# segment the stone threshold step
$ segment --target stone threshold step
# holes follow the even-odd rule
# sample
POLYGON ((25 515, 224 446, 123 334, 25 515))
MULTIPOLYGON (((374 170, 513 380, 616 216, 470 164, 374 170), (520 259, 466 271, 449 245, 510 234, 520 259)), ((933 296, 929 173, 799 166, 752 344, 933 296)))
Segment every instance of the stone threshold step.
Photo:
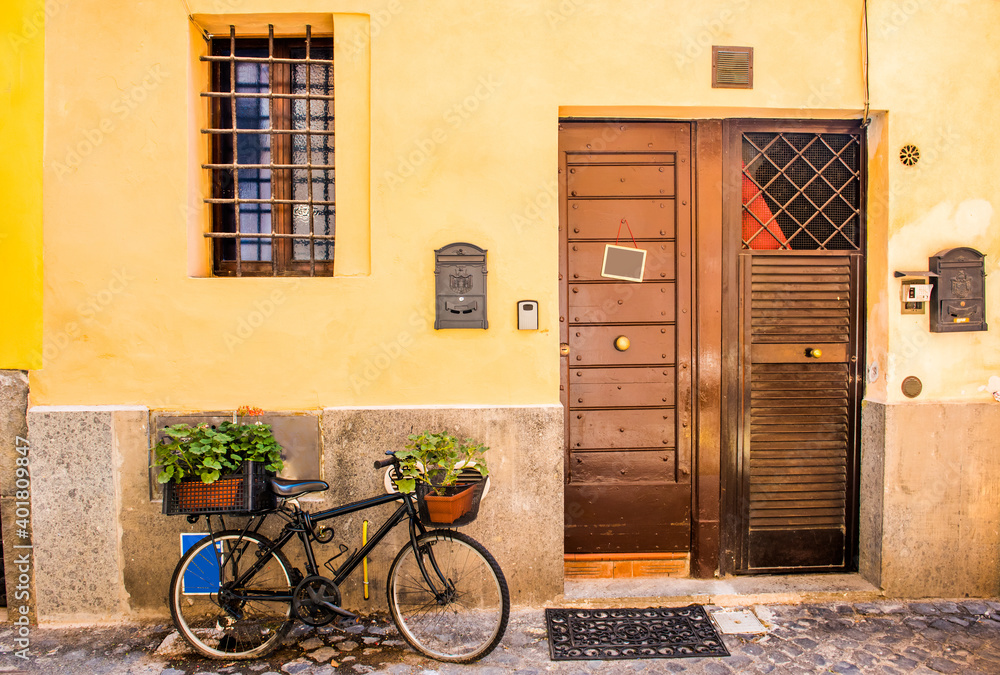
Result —
POLYGON ((565 579, 563 601, 570 606, 606 606, 613 607, 648 606, 663 604, 677 605, 695 603, 727 607, 760 604, 790 604, 806 602, 824 603, 837 602, 855 603, 873 601, 883 598, 882 591, 856 574, 817 574, 809 575, 732 576, 713 579, 701 579, 666 577, 654 578, 565 579))

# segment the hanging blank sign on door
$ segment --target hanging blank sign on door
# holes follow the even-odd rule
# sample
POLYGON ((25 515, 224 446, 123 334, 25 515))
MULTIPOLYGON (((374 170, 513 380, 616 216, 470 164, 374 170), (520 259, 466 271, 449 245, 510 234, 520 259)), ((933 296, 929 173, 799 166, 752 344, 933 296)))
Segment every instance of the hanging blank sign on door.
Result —
POLYGON ((646 250, 607 244, 605 251, 601 273, 602 277, 638 282, 642 282, 646 255, 646 250))

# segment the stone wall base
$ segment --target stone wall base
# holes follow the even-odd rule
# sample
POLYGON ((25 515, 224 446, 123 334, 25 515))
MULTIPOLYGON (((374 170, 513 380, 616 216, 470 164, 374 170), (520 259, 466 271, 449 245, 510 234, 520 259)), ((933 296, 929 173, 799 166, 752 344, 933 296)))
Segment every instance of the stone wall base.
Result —
MULTIPOLYGON (((42 622, 104 621, 132 617, 168 617, 167 593, 172 572, 180 556, 180 532, 206 532, 204 520, 192 525, 183 517, 164 517, 158 488, 149 486, 149 410, 141 407, 35 407, 28 412, 34 477, 32 501, 35 512, 35 556, 44 563, 37 566, 38 616, 42 622)), ((314 414, 322 441, 322 479, 330 483, 330 491, 301 500, 312 511, 384 493, 382 474, 371 466, 389 450, 402 448, 411 432, 446 429, 461 438, 473 437, 489 446, 492 486, 475 523, 461 529, 486 545, 505 571, 514 605, 538 604, 553 599, 563 591, 562 407, 556 406, 435 408, 330 408, 314 414)), ((370 555, 367 601, 360 569, 341 587, 344 607, 362 612, 386 609, 385 580, 390 564, 406 540, 405 528, 398 528, 370 555)), ((351 552, 362 545, 363 519, 369 519, 371 534, 393 509, 390 505, 330 521, 336 534, 332 543, 315 548, 320 566, 339 552, 341 543, 351 552)), ((302 567, 301 546, 295 540, 284 548, 294 565, 302 567)), ((227 517, 227 527, 243 521, 227 517)))
MULTIPOLYGON (((149 484, 149 411, 141 407, 35 407, 27 412, 32 482, 33 570, 38 617, 41 622, 98 621, 143 616, 168 617, 167 591, 172 571, 180 556, 180 532, 205 532, 204 520, 192 525, 184 518, 162 516, 159 492, 149 484)), ((863 413, 860 567, 863 576, 893 597, 994 597, 1000 594, 1000 460, 995 439, 1000 436, 1000 406, 993 404, 884 404, 865 402, 863 413)), ((563 553, 562 408, 557 406, 420 408, 330 408, 312 414, 322 442, 320 478, 330 483, 329 492, 302 499, 313 510, 383 493, 382 474, 371 467, 388 450, 401 448, 410 433, 447 429, 460 438, 473 437, 487 444, 493 485, 476 522, 463 529, 491 550, 506 573, 514 605, 538 605, 563 593, 563 553)), ((370 555, 367 600, 359 570, 342 587, 344 606, 361 612, 385 609, 385 579, 392 559, 406 541, 401 528, 370 555)), ((338 553, 342 544, 351 552, 362 545, 363 520, 367 517, 371 534, 392 510, 390 505, 330 521, 337 535, 332 543, 316 549, 320 565, 338 553)), ((27 387, 3 378, 0 423, 5 461, 13 467, 15 451, 8 440, 23 434, 27 387)), ((12 472, 2 477, 2 508, 13 497, 12 472)), ((4 543, 12 536, 9 509, 4 509, 4 543)), ((286 549, 297 566, 303 562, 294 541, 286 549)), ((10 584, 10 551, 6 551, 10 584)))
MULTIPOLYGON (((490 447, 487 456, 491 472, 491 488, 476 521, 462 530, 485 545, 493 553, 507 577, 513 605, 532 605, 550 600, 563 593, 563 418, 561 406, 534 407, 378 409, 325 409, 323 415, 325 479, 331 483, 330 495, 323 500, 324 506, 384 491, 382 487, 382 471, 373 471, 372 462, 385 457, 385 451, 402 448, 409 434, 446 429, 459 438, 473 437, 490 447)), ((391 561, 406 539, 403 528, 396 528, 391 541, 383 544, 370 561, 369 603, 364 603, 359 574, 355 574, 343 588, 348 606, 384 607, 385 581, 391 561)), ((352 550, 361 545, 362 520, 373 515, 351 515, 334 521, 339 536, 352 550)), ((383 519, 394 507, 385 506, 375 521, 383 519)))
POLYGON ((882 588, 889 597, 995 597, 1000 595, 1000 432, 1000 405, 993 403, 938 403, 889 405, 865 401, 862 414, 861 543, 861 571, 865 578, 882 588))
POLYGON ((32 518, 31 499, 33 471, 26 416, 28 393, 28 378, 25 372, 17 370, 0 370, 0 515, 2 522, 3 565, 8 618, 12 622, 25 616, 32 625, 37 621, 35 603, 37 596, 34 586, 35 560, 32 547, 32 518))

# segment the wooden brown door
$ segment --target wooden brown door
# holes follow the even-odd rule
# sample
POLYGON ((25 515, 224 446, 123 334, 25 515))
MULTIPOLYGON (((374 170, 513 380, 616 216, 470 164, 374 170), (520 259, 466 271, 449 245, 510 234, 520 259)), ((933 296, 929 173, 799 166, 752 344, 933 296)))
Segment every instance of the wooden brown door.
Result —
POLYGON ((562 400, 566 412, 565 487, 565 551, 571 553, 681 552, 690 550, 691 496, 691 254, 691 195, 690 126, 682 123, 564 123, 560 125, 560 176, 562 400), (631 246, 647 250, 643 282, 622 281, 600 276, 606 244, 631 246))
POLYGON ((861 136, 856 127, 757 123, 729 127, 729 183, 742 187, 729 193, 743 196, 726 210, 732 248, 737 250, 731 298, 737 302, 736 321, 729 327, 730 343, 739 351, 731 396, 735 406, 734 458, 728 491, 733 497, 728 508, 730 570, 739 573, 798 571, 844 571, 853 568, 856 548, 858 427, 861 394, 863 231, 863 177, 861 136))

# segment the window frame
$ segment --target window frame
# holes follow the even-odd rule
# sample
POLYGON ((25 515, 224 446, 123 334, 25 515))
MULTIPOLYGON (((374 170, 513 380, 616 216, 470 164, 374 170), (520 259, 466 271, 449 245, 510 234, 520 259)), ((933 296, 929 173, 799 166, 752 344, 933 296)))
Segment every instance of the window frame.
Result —
POLYGON ((309 25, 302 36, 274 37, 273 25, 266 36, 237 36, 235 26, 230 26, 230 35, 213 37, 209 42, 209 56, 200 60, 209 62, 209 91, 202 94, 208 101, 209 129, 201 130, 209 136, 209 163, 201 165, 210 173, 211 197, 204 200, 210 207, 210 228, 204 236, 212 240, 212 270, 214 276, 332 276, 334 264, 336 206, 335 199, 323 200, 313 198, 314 176, 319 172, 328 173, 334 180, 329 181, 335 191, 335 159, 330 165, 312 163, 313 139, 319 136, 328 138, 334 157, 333 101, 334 62, 332 36, 313 36, 309 25), (259 235, 240 231, 240 208, 243 198, 236 194, 240 168, 236 160, 239 133, 233 113, 229 111, 229 126, 223 126, 226 121, 225 106, 235 107, 237 83, 233 82, 233 65, 245 62, 268 63, 268 91, 259 95, 268 100, 269 149, 270 195, 264 203, 270 206, 270 233, 259 235), (313 93, 309 84, 301 95, 292 91, 292 68, 295 62, 305 63, 308 74, 314 61, 329 66, 328 95, 313 93), (249 239, 268 240, 271 244, 271 260, 242 260, 241 243, 249 239), (334 216, 329 236, 315 233, 318 220, 313 209, 318 205, 329 207, 334 216), (323 130, 312 130, 311 109, 316 100, 328 101, 329 114, 323 116, 329 125, 323 130), (295 234, 292 209, 305 204, 310 212, 308 234, 295 234), (306 101, 306 127, 301 134, 293 134, 293 101, 297 99, 306 101), (293 171, 306 171, 309 198, 296 200, 293 191, 293 171), (293 136, 305 136, 307 162, 296 164, 293 157, 293 136), (310 250, 308 259, 294 259, 294 243, 309 240, 310 250), (236 56, 239 49, 266 49, 268 56, 262 61, 254 61, 257 57, 236 56), (329 259, 318 258, 316 241, 329 241, 329 259), (234 257, 226 258, 227 241, 235 241, 234 257), (306 53, 301 59, 291 55, 297 48, 306 53), (317 49, 329 53, 329 58, 315 55, 317 49), (223 90, 226 79, 230 84, 223 90))

